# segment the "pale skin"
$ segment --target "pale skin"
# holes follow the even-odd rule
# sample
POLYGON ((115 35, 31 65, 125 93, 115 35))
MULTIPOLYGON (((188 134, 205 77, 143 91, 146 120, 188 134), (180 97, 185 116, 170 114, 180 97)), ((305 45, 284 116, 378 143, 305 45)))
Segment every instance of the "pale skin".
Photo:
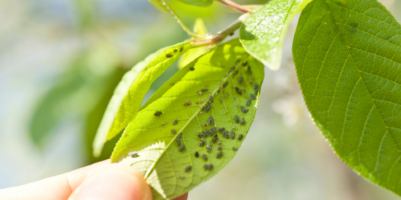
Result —
MULTIPOLYGON (((151 191, 142 174, 130 167, 113 164, 108 160, 97 163, 63 174, 24 185, 0 190, 0 199, 15 200, 101 200, 152 200, 152 196, 151 191)), ((187 200, 188 194, 184 194, 184 195, 175 199, 176 200, 187 200)))

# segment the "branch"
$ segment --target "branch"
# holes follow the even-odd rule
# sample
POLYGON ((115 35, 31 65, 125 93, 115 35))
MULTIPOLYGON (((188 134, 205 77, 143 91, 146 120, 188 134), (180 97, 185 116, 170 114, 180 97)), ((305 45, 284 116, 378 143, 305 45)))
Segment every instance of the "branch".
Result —
POLYGON ((240 5, 235 3, 236 2, 232 2, 231 0, 215 0, 221 3, 226 5, 227 6, 239 11, 243 13, 248 13, 252 12, 252 11, 240 5))

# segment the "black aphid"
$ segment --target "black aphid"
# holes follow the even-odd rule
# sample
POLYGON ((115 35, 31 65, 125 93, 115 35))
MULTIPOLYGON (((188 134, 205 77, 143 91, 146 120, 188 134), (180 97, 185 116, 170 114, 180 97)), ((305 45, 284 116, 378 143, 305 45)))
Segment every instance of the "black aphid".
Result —
POLYGON ((236 92, 240 95, 244 94, 243 93, 243 92, 240 88, 236 87, 235 88, 236 92))
POLYGON ((228 139, 230 137, 228 133, 226 132, 224 132, 224 137, 228 139))
POLYGON ((175 129, 171 129, 171 133, 176 134, 176 130, 175 129))
POLYGON ((250 97, 252 100, 256 100, 256 96, 254 94, 250 94, 250 97))
POLYGON ((206 128, 206 133, 207 131, 208 135, 213 136, 213 132, 211 130, 207 129, 206 128))
POLYGON ((242 66, 247 66, 248 62, 246 60, 243 64, 242 62, 242 66))
POLYGON ((190 101, 186 102, 185 101, 184 106, 186 106, 192 105, 192 102, 190 101))
POLYGON ((234 34, 234 32, 232 32, 228 35, 231 36, 235 35, 234 34))
POLYGON ((177 118, 176 121, 175 119, 172 123, 172 125, 176 125, 178 122, 177 118))
POLYGON ((241 124, 245 124, 245 120, 243 119, 241 119, 239 123, 241 124))
POLYGON ((221 132, 224 132, 226 130, 224 129, 226 128, 223 127, 219 128, 220 133, 221 132))
POLYGON ((242 84, 244 80, 244 78, 243 77, 239 77, 238 80, 239 84, 242 84))
POLYGON ((212 127, 211 130, 213 133, 217 133, 217 131, 215 127, 212 127))
POLYGON ((203 142, 202 140, 199 144, 200 147, 203 147, 205 144, 204 140, 203 142))
POLYGON ((229 83, 227 80, 223 85, 223 88, 225 88, 229 83))
POLYGON ((208 167, 210 171, 211 170, 213 169, 213 165, 211 164, 210 163, 208 167))
POLYGON ((231 131, 230 136, 231 139, 235 139, 235 132, 231 131))
POLYGON ((246 108, 242 106, 241 106, 241 111, 244 113, 246 113, 250 110, 246 108))
POLYGON ((221 151, 217 153, 216 158, 218 158, 222 157, 223 153, 223 151, 222 153, 221 151))
POLYGON ((254 86, 255 93, 257 93, 259 89, 259 87, 257 83, 255 83, 254 86))
POLYGON ((205 108, 205 112, 209 112, 211 108, 210 104, 208 104, 210 103, 206 104, 205 108))
POLYGON ((189 172, 192 168, 192 166, 190 165, 186 167, 185 170, 187 172, 189 172))
POLYGON ((211 142, 214 143, 217 141, 217 135, 216 135, 212 138, 211 142))
POLYGON ((193 71, 196 69, 194 67, 190 67, 190 70, 193 71))
POLYGON ((167 56, 165 57, 170 58, 174 56, 170 53, 169 53, 165 55, 167 56))
POLYGON ((195 157, 198 158, 199 157, 199 153, 197 152, 195 152, 195 157))
POLYGON ((202 91, 200 92, 208 92, 209 89, 205 88, 200 90, 202 91))
POLYGON ((223 147, 219 146, 216 148, 220 151, 223 149, 221 148, 223 147))
POLYGON ((232 72, 235 68, 236 67, 231 67, 229 71, 230 72, 232 72))
POLYGON ((213 116, 210 116, 208 120, 208 124, 210 125, 214 124, 214 120, 213 116))
POLYGON ((181 46, 180 48, 180 52, 182 52, 184 48, 184 47, 181 46))
POLYGON ((184 145, 180 147, 179 150, 181 152, 185 150, 185 145, 184 145))
POLYGON ((160 111, 156 111, 154 114, 154 116, 158 116, 162 115, 162 112, 160 111))
POLYGON ((208 170, 209 169, 209 165, 205 164, 204 164, 203 168, 206 170, 208 170))
POLYGON ((179 134, 177 139, 181 139, 183 134, 184 133, 181 133, 179 134))
POLYGON ((218 95, 220 92, 220 90, 218 90, 215 95, 218 95))
POLYGON ((203 154, 202 157, 203 160, 207 161, 208 159, 207 155, 205 154, 203 154))
POLYGON ((241 133, 238 137, 238 140, 242 140, 243 139, 243 135, 241 133))
POLYGON ((179 50, 175 49, 173 50, 174 52, 175 53, 179 50))
POLYGON ((209 102, 211 103, 215 102, 214 101, 213 97, 211 96, 210 95, 209 102))
POLYGON ((177 145, 180 146, 181 146, 181 140, 179 139, 177 139, 177 145))
POLYGON ((251 99, 248 99, 246 102, 246 106, 250 106, 251 104, 251 99))
POLYGON ((236 151, 238 150, 238 147, 232 147, 233 150, 236 151))
POLYGON ((236 123, 239 123, 240 121, 240 119, 238 115, 235 115, 234 119, 236 123))
POLYGON ((198 134, 197 136, 200 138, 204 137, 203 136, 203 134, 198 134))
POLYGON ((207 145, 206 148, 207 151, 210 152, 211 152, 212 148, 211 145, 207 145))
POLYGON ((128 153, 129 156, 133 158, 135 158, 139 157, 139 156, 138 152, 135 151, 133 152, 128 153))
POLYGON ((233 76, 237 75, 239 71, 237 69, 235 72, 234 70, 233 76))

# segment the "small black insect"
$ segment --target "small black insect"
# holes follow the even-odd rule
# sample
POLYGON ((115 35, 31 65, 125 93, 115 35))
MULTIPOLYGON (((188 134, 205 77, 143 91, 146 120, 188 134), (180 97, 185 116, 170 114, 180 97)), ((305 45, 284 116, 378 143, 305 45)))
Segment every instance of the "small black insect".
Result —
POLYGON ((199 157, 199 153, 197 152, 195 152, 195 157, 198 158, 199 157))
POLYGON ((203 168, 206 170, 208 170, 209 169, 209 165, 205 164, 204 164, 203 168))
POLYGON ((185 145, 184 145, 180 147, 179 150, 181 152, 185 150, 185 145))
POLYGON ((211 152, 212 148, 211 145, 207 145, 206 148, 207 151, 210 152, 211 152))
POLYGON ((219 131, 223 133, 225 130, 225 129, 226 128, 222 127, 218 129, 220 130, 219 131))
POLYGON ((205 144, 204 140, 203 142, 202 140, 199 144, 200 147, 203 147, 205 144))
POLYGON ((135 158, 139 157, 139 156, 138 152, 135 151, 133 152, 128 153, 129 156, 133 158, 135 158))
POLYGON ((217 131, 215 127, 212 127, 211 130, 213 133, 217 133, 217 131))
POLYGON ((181 146, 181 140, 179 139, 177 139, 177 145, 180 146, 181 146))
POLYGON ((207 161, 208 159, 207 155, 205 154, 202 155, 203 160, 207 161))
POLYGON ((200 90, 202 91, 200 92, 208 92, 209 89, 205 88, 200 90))
POLYGON ((239 89, 241 88, 235 87, 236 92, 240 95, 244 94, 243 93, 243 90, 239 89))
POLYGON ((211 130, 207 129, 206 128, 206 132, 211 136, 213 136, 213 132, 211 130))
POLYGON ((214 120, 213 116, 210 116, 208 120, 208 124, 210 125, 214 124, 214 120))
POLYGON ((176 130, 175 129, 171 129, 171 133, 176 134, 176 130))
POLYGON ((210 95, 209 102, 211 103, 215 102, 214 101, 213 97, 211 96, 210 95))
POLYGON ((211 142, 214 143, 217 141, 217 135, 216 135, 212 138, 211 142))
POLYGON ((223 151, 222 153, 221 151, 217 153, 216 158, 218 158, 222 157, 223 153, 223 151))
POLYGON ((251 104, 251 99, 248 99, 246 102, 246 106, 250 106, 251 104))
POLYGON ((241 133, 238 137, 238 140, 242 140, 243 139, 243 135, 241 133))
POLYGON ((234 70, 233 76, 237 75, 239 71, 237 69, 235 72, 234 70))
POLYGON ((224 136, 226 139, 230 138, 229 134, 226 132, 224 132, 224 136))
POLYGON ((245 124, 245 120, 243 119, 241 119, 239 123, 241 124, 245 124))
POLYGON ((185 101, 184 106, 186 106, 192 105, 192 102, 190 101, 186 102, 185 101))
POLYGON ((181 139, 183 134, 184 133, 181 133, 179 134, 177 139, 181 139))
POLYGON ((256 96, 254 94, 250 94, 250 97, 252 100, 256 100, 256 96))
POLYGON ((220 151, 223 149, 221 148, 223 147, 219 146, 216 148, 220 151))
POLYGON ((250 110, 246 108, 242 106, 241 106, 241 111, 244 113, 246 113, 250 110))
POLYGON ((179 50, 175 49, 173 50, 174 52, 175 53, 179 50))
POLYGON ((238 80, 239 84, 242 84, 244 80, 244 78, 243 77, 239 77, 238 80))
POLYGON ((165 57, 170 58, 174 56, 170 53, 169 53, 165 55, 167 56, 165 57))
POLYGON ((231 36, 235 35, 234 34, 234 32, 232 32, 228 35, 231 36))
POLYGON ((229 83, 227 80, 223 85, 223 88, 225 88, 229 83))
POLYGON ((246 60, 243 64, 242 62, 242 66, 247 66, 248 62, 246 60))
POLYGON ((197 136, 200 138, 204 137, 203 136, 203 134, 198 134, 197 136))
POLYGON ((185 169, 186 172, 189 172, 192 168, 191 164, 190 166, 189 164, 185 169))
POLYGON ((259 87, 257 83, 255 83, 254 86, 255 93, 257 93, 259 89, 259 87))
POLYGON ((190 67, 190 70, 193 71, 196 69, 194 67, 190 67))
POLYGON ((211 108, 210 104, 208 104, 210 103, 206 104, 205 108, 205 112, 209 112, 211 108))
POLYGON ((233 150, 236 151, 238 150, 238 147, 232 147, 233 150))
POLYGON ((162 112, 160 111, 156 111, 154 114, 154 116, 158 116, 162 115, 162 112))
POLYGON ((230 135, 231 139, 235 139, 235 132, 231 131, 230 135))
POLYGON ((181 46, 180 48, 180 52, 182 52, 184 48, 184 47, 181 46))
POLYGON ((210 171, 211 170, 213 169, 213 165, 211 164, 210 163, 208 167, 210 171))
POLYGON ((229 71, 229 73, 233 71, 235 68, 236 67, 231 67, 229 71))
POLYGON ((172 125, 176 125, 178 122, 177 118, 176 121, 175 119, 172 123, 172 125))
POLYGON ((235 115, 234 119, 236 123, 239 123, 240 119, 238 115, 235 115))
POLYGON ((218 90, 215 95, 217 96, 220 92, 220 90, 218 90))

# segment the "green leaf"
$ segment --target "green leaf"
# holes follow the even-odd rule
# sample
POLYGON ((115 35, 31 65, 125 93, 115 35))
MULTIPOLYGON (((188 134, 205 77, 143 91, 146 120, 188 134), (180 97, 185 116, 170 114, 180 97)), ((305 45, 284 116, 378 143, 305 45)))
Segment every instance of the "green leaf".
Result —
POLYGON ((192 46, 189 41, 170 46, 159 50, 155 53, 148 56, 144 61, 140 62, 129 71, 126 73, 117 87, 104 115, 96 135, 93 146, 94 146, 94 155, 96 156, 100 155, 102 149, 105 142, 111 139, 120 133, 136 115, 142 103, 144 96, 154 80, 158 77, 183 54, 192 46))
POLYGON ((167 8, 164 6, 162 1, 160 0, 149 0, 149 2, 153 4, 153 6, 157 8, 159 10, 167 13, 169 12, 167 8))
POLYGON ((281 62, 283 41, 288 27, 289 22, 293 19, 294 15, 305 7, 311 0, 273 0, 249 16, 243 23, 240 29, 240 40, 244 47, 249 53, 267 66, 272 70, 279 70, 281 62))
POLYGON ((261 63, 246 53, 237 39, 217 46, 181 70, 168 81, 150 98, 124 132, 112 155, 112 162, 119 162, 132 166, 144 175, 152 189, 154 199, 171 199, 188 191, 214 175, 232 159, 236 152, 233 147, 239 148, 243 140, 237 139, 241 133, 245 137, 255 116, 259 94, 254 95, 255 99, 247 102, 255 92, 254 88, 260 89, 264 74, 264 68, 261 63), (235 139, 226 139, 222 133, 211 133, 217 137, 216 142, 211 141, 214 136, 208 136, 204 139, 206 144, 200 148, 201 139, 197 136, 202 131, 210 130, 215 127, 219 129, 224 127, 228 134, 235 131, 235 139), (223 154, 221 158, 217 158, 219 142, 220 140, 223 154), (127 155, 136 150, 140 157, 134 158, 127 155), (210 170, 204 170, 204 164, 215 166, 210 170), (202 159, 203 154, 208 155, 208 162, 202 159), (241 112, 241 106, 249 110, 245 113, 241 112), (207 152, 206 147, 211 144, 211 152, 207 152), (239 121, 244 120, 242 124, 236 123, 236 115, 239 121), (189 166, 193 168, 188 171, 184 170, 189 166), (199 152, 199 157, 195 157, 195 152, 199 152), (214 122, 208 120, 212 115, 214 122), (182 139, 178 139, 180 134, 182 132, 182 139), (157 111, 162 113, 158 117, 157 111), (212 96, 214 101, 209 101, 212 96), (182 143, 179 147, 178 140, 182 143))
POLYGON ((197 6, 204 6, 202 7, 211 6, 213 4, 213 0, 176 0, 186 4, 197 6))
POLYGON ((316 124, 327 138, 338 155, 344 162, 365 178, 401 196, 400 178, 401 172, 401 61, 401 26, 385 8, 375 0, 315 0, 306 7, 300 18, 293 44, 293 54, 300 85, 307 105, 316 124))
MULTIPOLYGON (((204 47, 193 48, 187 51, 180 59, 178 65, 179 68, 181 69, 187 65, 201 55, 205 53, 208 49, 208 47, 206 46, 202 46, 204 47)), ((195 22, 194 29, 194 33, 203 37, 200 38, 205 38, 207 33, 207 29, 202 19, 201 18, 197 18, 195 22)))

